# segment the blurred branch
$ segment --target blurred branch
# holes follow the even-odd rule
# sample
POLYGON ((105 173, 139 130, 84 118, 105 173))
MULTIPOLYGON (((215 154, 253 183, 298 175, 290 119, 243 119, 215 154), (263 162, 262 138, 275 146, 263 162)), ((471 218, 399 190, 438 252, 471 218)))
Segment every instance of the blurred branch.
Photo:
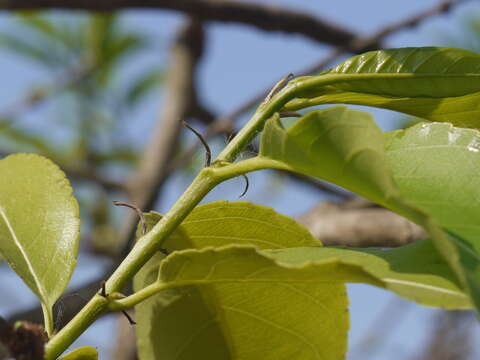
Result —
POLYGON ((381 349, 386 345, 388 341, 406 318, 408 314, 408 311, 412 309, 413 303, 396 296, 392 296, 388 303, 384 307, 374 318, 371 322, 368 329, 363 333, 362 337, 358 343, 354 345, 350 351, 355 359, 369 359, 374 358, 381 349))
POLYGON ((51 84, 46 85, 32 89, 18 100, 4 109, 0 110, 0 128, 10 123, 13 119, 17 117, 27 110, 31 110, 34 106, 38 105, 52 96, 67 88, 76 84, 91 74, 94 69, 89 65, 81 65, 83 66, 73 68, 66 71, 64 74, 51 84))
POLYGON ((93 182, 108 191, 128 192, 128 188, 122 183, 111 180, 105 177, 100 175, 94 168, 76 168, 65 165, 60 164, 60 166, 65 172, 69 178, 81 180, 85 180, 93 182))
POLYGON ((340 203, 324 202, 315 207, 306 214, 296 219, 305 226, 317 238, 326 246, 371 247, 395 247, 404 245, 426 237, 424 230, 420 227, 404 218, 367 200, 358 198, 340 203))
POLYGON ((348 200, 353 199, 356 195, 335 186, 329 183, 316 178, 298 173, 291 172, 285 171, 278 171, 288 176, 291 179, 297 182, 305 185, 315 190, 328 194, 332 195, 342 200, 348 200))
POLYGON ((73 0, 0 0, 0 9, 11 10, 26 10, 54 8, 87 10, 94 11, 111 11, 132 8, 147 8, 179 11, 206 21, 233 22, 254 26, 265 31, 279 31, 290 34, 300 34, 316 41, 332 45, 340 45, 348 43, 354 39, 355 35, 348 30, 305 12, 251 2, 228 0, 219 1, 215 0, 101 0, 94 1, 73 0))
MULTIPOLYGON (((66 174, 69 179, 73 180, 90 181, 95 183, 107 191, 111 191, 128 192, 128 188, 124 184, 107 178, 99 174, 95 169, 91 168, 78 168, 72 167, 67 164, 63 164, 60 160, 53 159, 62 169, 66 174)), ((4 151, 0 149, 0 158, 3 158, 13 153, 9 151, 4 151)))
POLYGON ((419 355, 414 357, 415 360, 466 360, 473 359, 473 345, 472 341, 473 327, 476 322, 473 311, 451 311, 439 310, 436 314, 433 331, 430 339, 425 347, 419 355))

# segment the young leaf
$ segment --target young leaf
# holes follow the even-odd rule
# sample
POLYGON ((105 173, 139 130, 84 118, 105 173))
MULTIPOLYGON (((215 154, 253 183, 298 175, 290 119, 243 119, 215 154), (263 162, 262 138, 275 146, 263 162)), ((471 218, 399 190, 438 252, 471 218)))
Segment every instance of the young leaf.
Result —
POLYGON ((98 353, 96 349, 92 347, 88 346, 84 346, 76 349, 67 354, 60 359, 61 360, 98 360, 98 353))
POLYGON ((345 77, 345 81, 340 81, 328 87, 330 89, 397 97, 433 97, 437 98, 461 96, 477 92, 480 88, 480 54, 466 50, 434 47, 416 47, 412 48, 389 49, 370 52, 352 57, 332 69, 325 72, 319 76, 326 75, 345 77))
POLYGON ((465 129, 445 131, 450 125, 431 124, 433 128, 444 125, 443 131, 430 134, 428 128, 416 127, 412 130, 406 130, 406 134, 417 134, 404 137, 402 132, 387 136, 382 133, 367 114, 340 107, 309 113, 287 131, 283 129, 278 119, 274 117, 266 124, 261 145, 259 161, 263 161, 263 166, 291 170, 322 178, 373 200, 399 213, 424 226, 430 233, 437 248, 452 268, 478 308, 480 308, 480 257, 474 236, 478 221, 473 210, 464 215, 467 208, 474 208, 471 199, 476 197, 478 187, 465 185, 469 180, 473 185, 475 177, 472 156, 477 156, 477 131, 465 129), (452 225, 461 212, 462 231, 458 232, 460 227, 452 225), (449 236, 440 228, 445 228, 457 236, 449 236), (471 229, 470 233, 465 232, 465 228, 471 229))
POLYGON ((283 127, 278 117, 271 118, 265 126, 261 141, 259 158, 275 160, 271 166, 302 173, 312 176, 322 178, 359 194, 380 203, 384 203, 388 199, 396 198, 399 194, 390 173, 385 154, 385 140, 382 132, 375 124, 370 114, 365 112, 351 110, 340 106, 321 111, 311 112, 299 120, 287 131, 283 127))
POLYGON ((270 250, 262 250, 249 246, 234 245, 218 248, 205 248, 201 250, 188 250, 176 252, 161 264, 158 282, 165 287, 201 284, 232 283, 252 284, 261 283, 303 283, 358 282, 370 284, 388 289, 408 299, 416 301, 424 305, 444 307, 454 309, 471 307, 468 296, 460 290, 453 273, 442 259, 428 239, 407 246, 389 250, 343 249, 335 248, 309 247, 290 248, 270 250))
POLYGON ((52 306, 65 289, 74 269, 79 242, 79 210, 70 185, 63 172, 48 159, 32 154, 10 155, 0 161, 0 252, 6 261, 40 299, 44 312, 47 331, 52 331, 52 306))
MULTIPOLYGON (((339 283, 303 284, 236 284, 232 283, 187 287, 165 291, 143 302, 136 307, 137 324, 137 335, 140 359, 185 359, 198 358, 219 359, 239 358, 244 359, 261 357, 265 359, 301 358, 306 359, 340 359, 345 356, 348 324, 347 301, 344 285, 339 283)), ((169 250, 222 246, 237 243, 244 245, 252 244, 264 248, 278 248, 298 246, 320 246, 319 242, 311 237, 305 229, 290 219, 280 215, 266 207, 244 203, 230 203, 221 201, 197 207, 164 245, 169 250)), ((135 278, 134 287, 138 290, 156 281, 161 257, 160 253, 147 264, 135 278)), ((159 219, 159 215, 151 214, 147 218, 150 225, 159 219)))
MULTIPOLYGON (((446 121, 459 125, 473 127, 478 126, 477 119, 480 114, 480 54, 460 49, 427 47, 423 48, 410 48, 390 49, 370 52, 350 58, 332 69, 317 76, 318 79, 329 79, 329 85, 317 88, 313 87, 287 105, 285 110, 294 110, 314 105, 340 103, 373 106, 399 111, 434 121, 446 121)), ((300 78, 296 81, 302 82, 305 78, 300 78)))

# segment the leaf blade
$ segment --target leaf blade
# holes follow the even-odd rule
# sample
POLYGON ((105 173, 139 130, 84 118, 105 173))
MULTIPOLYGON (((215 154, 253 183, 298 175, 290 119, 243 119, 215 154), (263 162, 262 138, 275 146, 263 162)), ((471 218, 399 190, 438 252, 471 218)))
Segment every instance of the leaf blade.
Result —
POLYGON ((68 181, 63 173, 55 164, 43 157, 31 154, 19 154, 6 157, 0 161, 0 209, 0 251, 7 262, 40 299, 47 314, 46 322, 51 321, 51 309, 54 303, 66 288, 76 262, 75 258, 78 250, 79 230, 78 204, 72 195, 72 190, 68 181))
POLYGON ((328 79, 328 84, 321 86, 313 86, 299 94, 297 99, 291 100, 284 109, 290 111, 321 104, 356 104, 383 108, 402 112, 432 121, 448 121, 460 126, 477 127, 476 117, 480 114, 480 54, 461 49, 433 47, 422 47, 418 48, 402 48, 373 51, 352 57, 333 68, 313 77, 296 79, 299 84, 305 81, 328 79))
POLYGON ((174 286, 182 286, 195 284, 236 283, 326 283, 330 282, 351 283, 364 283, 388 289, 407 299, 412 300, 424 305, 444 307, 452 309, 471 308, 471 303, 456 281, 454 274, 436 251, 430 240, 415 243, 404 247, 386 250, 350 249, 311 247, 288 248, 271 250, 261 250, 252 246, 232 245, 216 248, 209 247, 198 250, 187 250, 176 252, 161 263, 158 281, 161 285, 174 286), (424 257, 427 261, 419 262, 424 257))
MULTIPOLYGON (((456 273, 464 289, 468 290, 476 307, 480 310, 480 261, 467 252, 461 241, 448 235, 442 228, 449 230, 448 223, 435 212, 432 207, 420 207, 414 196, 420 196, 419 192, 414 192, 399 182, 403 174, 425 167, 431 171, 425 178, 435 179, 435 175, 447 171, 453 172, 459 161, 451 157, 446 168, 444 158, 437 157, 434 150, 431 154, 437 161, 433 162, 424 156, 412 156, 415 160, 409 164, 407 159, 393 161, 387 156, 391 146, 386 143, 391 140, 380 131, 371 118, 363 113, 339 107, 329 109, 313 112, 300 119, 293 127, 286 131, 282 128, 278 118, 274 117, 267 122, 261 142, 260 157, 267 167, 287 169, 315 176, 337 184, 368 198, 408 218, 425 227, 430 234, 438 250, 456 273), (430 167, 429 162, 435 164, 430 167), (412 163, 417 164, 411 168, 412 163)), ((437 190, 434 195, 441 192, 451 197, 462 190, 461 186, 454 191, 437 190)), ((473 178, 472 169, 467 166, 462 171, 469 173, 468 179, 473 178)), ((411 181, 412 186, 419 186, 419 180, 411 181)), ((471 243, 474 238, 467 238, 467 243, 471 243)), ((466 129, 457 131, 476 131, 466 129)), ((446 184, 444 180, 439 185, 446 184)))
MULTIPOLYGON (((302 284, 277 285, 251 284, 247 288, 242 284, 217 284, 205 286, 191 286, 178 290, 173 289, 146 300, 137 307, 138 331, 137 336, 141 359, 164 358, 187 359, 204 355, 210 359, 241 358, 253 358, 260 353, 264 359, 284 359, 301 356, 307 359, 317 359, 320 350, 327 360, 343 358, 346 348, 346 334, 348 326, 347 301, 343 284, 320 284, 315 286, 302 284), (285 309, 297 308, 301 305, 316 310, 299 314, 285 309), (291 324, 294 334, 290 333, 289 342, 285 341, 287 324, 291 324), (318 324, 325 315, 329 326, 319 329, 318 324), (330 309, 331 316, 324 309, 330 309)), ((305 229, 290 219, 275 213, 272 209, 243 202, 231 203, 220 201, 197 207, 177 230, 163 245, 169 250, 200 248, 211 246, 219 247, 237 242, 243 245, 253 244, 265 248, 278 248, 296 246, 320 245, 305 229), (253 222, 258 217, 265 217, 271 222, 253 222), (274 233, 274 240, 265 242, 268 235, 274 233)), ((163 256, 159 254, 156 260, 148 263, 134 281, 137 290, 155 281, 158 275, 158 264, 163 256)), ((159 220, 159 215, 151 214, 146 218, 150 226, 159 220)))

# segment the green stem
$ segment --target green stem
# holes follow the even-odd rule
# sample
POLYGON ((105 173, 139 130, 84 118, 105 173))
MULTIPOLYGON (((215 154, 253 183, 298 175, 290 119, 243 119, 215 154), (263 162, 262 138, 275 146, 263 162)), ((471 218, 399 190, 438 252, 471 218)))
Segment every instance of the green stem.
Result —
MULTIPOLYGON (((107 293, 118 292, 155 253, 161 246, 164 241, 203 198, 212 189, 219 183, 229 178, 246 172, 268 167, 268 160, 260 158, 243 161, 236 164, 230 164, 238 155, 255 137, 262 129, 267 119, 280 109, 299 92, 315 87, 319 87, 337 82, 343 82, 351 79, 357 80, 359 76, 345 75, 326 75, 311 78, 305 77, 292 81, 275 95, 267 102, 261 104, 252 118, 246 125, 225 148, 220 154, 211 167, 203 169, 184 193, 165 216, 159 221, 149 233, 139 239, 132 250, 108 280, 105 285, 107 293)), ((84 332, 101 314, 108 310, 108 305, 110 301, 97 294, 89 302, 60 332, 53 336, 46 346, 45 353, 45 360, 54 360, 84 332)), ((401 74, 396 77, 407 77, 411 74, 401 74)), ((368 76, 361 76, 363 78, 375 76, 368 76)))
MULTIPOLYGON (((124 286, 135 274, 153 255, 161 246, 163 242, 210 190, 218 184, 219 179, 214 176, 211 167, 202 170, 189 187, 169 211, 154 227, 150 232, 138 240, 133 249, 115 271, 105 284, 106 292, 111 293, 120 291, 124 286)), ((89 302, 68 324, 46 344, 45 360, 54 360, 106 310, 109 301, 97 293, 89 302)))
POLYGON ((41 305, 44 319, 44 327, 48 337, 50 338, 53 335, 54 331, 53 315, 52 308, 42 303, 41 305))
MULTIPOLYGON (((219 183, 242 173, 265 167, 253 159, 234 164, 225 163, 226 159, 232 159, 244 148, 255 135, 257 129, 262 126, 258 122, 269 117, 257 115, 251 120, 256 122, 255 126, 247 125, 248 131, 243 131, 242 137, 250 140, 241 141, 237 134, 235 145, 229 144, 229 150, 223 159, 219 157, 212 167, 203 169, 184 193, 165 216, 159 221, 149 233, 139 239, 132 250, 108 280, 105 285, 106 293, 119 292, 124 286, 155 253, 161 247, 163 242, 203 198, 212 189, 219 183)), ((110 301, 97 294, 89 302, 68 324, 47 343, 45 353, 45 360, 54 360, 69 346, 102 314, 108 310, 108 305, 110 301)), ((285 102, 274 101, 280 108, 285 102)), ((269 113, 273 113, 274 109, 267 105, 269 113)))
POLYGON ((116 311, 125 310, 131 308, 147 299, 152 296, 165 289, 170 288, 168 285, 158 281, 157 281, 127 297, 122 299, 113 301, 109 303, 108 309, 111 311, 116 311))

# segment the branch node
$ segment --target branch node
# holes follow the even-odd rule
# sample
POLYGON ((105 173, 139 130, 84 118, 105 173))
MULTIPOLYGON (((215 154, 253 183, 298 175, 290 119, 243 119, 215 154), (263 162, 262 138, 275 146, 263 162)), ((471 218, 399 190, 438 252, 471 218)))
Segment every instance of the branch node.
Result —
POLYGON ((205 163, 205 167, 209 167, 211 164, 211 150, 208 144, 201 133, 200 133, 192 127, 185 121, 182 121, 182 125, 194 133, 200 141, 204 147, 205 149, 205 155, 206 159, 205 163))

